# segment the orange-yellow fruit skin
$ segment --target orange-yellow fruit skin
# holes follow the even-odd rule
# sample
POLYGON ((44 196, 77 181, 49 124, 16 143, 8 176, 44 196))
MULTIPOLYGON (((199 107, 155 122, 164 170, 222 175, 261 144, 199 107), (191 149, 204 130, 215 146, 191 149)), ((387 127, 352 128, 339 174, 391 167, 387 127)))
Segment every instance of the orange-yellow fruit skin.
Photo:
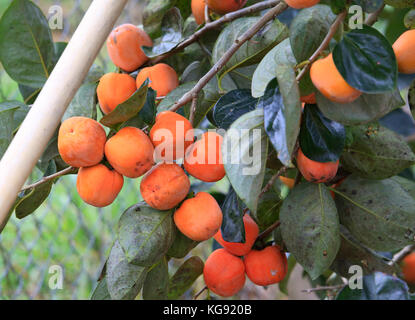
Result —
POLYGON ((316 100, 315 93, 312 93, 309 95, 301 97, 301 99, 300 99, 302 103, 311 104, 316 104, 316 100))
POLYGON ((405 281, 406 281, 411 284, 415 284, 415 251, 404 258, 403 261, 402 271, 404 276, 405 281))
POLYGON ((97 88, 97 94, 99 103, 102 111, 105 115, 111 112, 120 104, 124 102, 130 98, 134 94, 136 90, 136 84, 134 78, 133 78, 127 74, 108 73, 101 78, 99 84, 97 88))
POLYGON ((247 0, 206 0, 206 3, 211 10, 219 14, 224 14, 235 11, 240 9, 246 4, 247 0))
POLYGON ((107 141, 105 148, 105 155, 110 164, 116 171, 129 178, 138 178, 150 170, 154 163, 153 155, 154 151, 154 148, 150 140, 146 134, 138 128, 130 127, 125 127, 107 141))
POLYGON ((238 257, 231 254, 224 249, 217 249, 209 256, 205 263, 203 272, 205 284, 211 291, 220 296, 225 297, 230 297, 234 295, 243 288, 246 279, 245 272, 245 267, 243 261, 238 257))
POLYGON ((179 80, 176 72, 173 68, 166 64, 161 63, 153 66, 141 69, 137 76, 136 81, 136 87, 140 88, 147 78, 149 79, 149 87, 150 87, 157 92, 157 97, 163 97, 175 89, 179 86, 179 80))
POLYGON ((222 236, 220 229, 213 238, 230 253, 237 256, 243 256, 249 253, 258 236, 259 232, 258 226, 254 220, 246 213, 243 218, 245 233, 245 243, 234 243, 225 241, 222 236))
POLYGON ((215 235, 221 226, 222 222, 222 213, 221 209, 213 196, 205 192, 198 192, 194 198, 188 199, 183 202, 179 209, 177 209, 174 215, 174 221, 178 229, 189 238, 196 241, 204 241, 209 239, 215 235))
POLYGON ((279 178, 281 182, 289 188, 291 189, 293 188, 295 184, 295 180, 291 178, 283 177, 285 176, 280 176, 279 178))
POLYGON ((189 120, 182 116, 174 112, 166 111, 157 115, 155 123, 150 131, 149 136, 155 148, 159 147, 166 150, 160 150, 160 156, 163 157, 165 161, 171 161, 183 158, 187 149, 193 142, 193 128, 189 120), (169 133, 169 136, 164 136, 164 133, 169 133))
POLYGON ((291 7, 295 9, 300 9, 312 7, 320 2, 320 0, 285 0, 286 4, 291 7))
POLYGON ((153 43, 150 37, 146 33, 145 31, 131 24, 123 24, 114 29, 111 33, 107 41, 107 47, 110 58, 116 66, 126 71, 131 72, 137 69, 149 60, 148 58, 144 53, 141 47, 146 46, 151 47, 153 43))
POLYGON ((207 182, 215 182, 220 180, 226 175, 222 158, 222 153, 221 148, 223 140, 222 136, 214 132, 205 132, 201 139, 196 142, 187 150, 184 163, 184 167, 189 174, 198 179, 207 182))
POLYGON ((310 76, 314 85, 326 98, 334 102, 341 103, 350 103, 357 99, 362 93, 358 90, 352 87, 346 82, 337 69, 333 60, 332 53, 325 58, 318 60, 312 64, 310 71, 310 76))
POLYGON ((181 167, 176 164, 171 164, 161 163, 151 169, 143 178, 141 182, 140 189, 141 194, 146 203, 152 207, 159 210, 168 210, 177 206, 188 195, 190 188, 190 183, 189 179, 181 167))
POLYGON ((393 47, 396 57, 398 65, 399 72, 406 74, 410 74, 415 73, 415 29, 409 30, 405 32, 397 39, 393 45, 393 47))
POLYGON ((205 8, 206 4, 205 0, 192 0, 191 3, 191 5, 192 13, 194 17, 197 24, 200 25, 204 23, 205 21, 205 8))
POLYGON ((124 180, 123 176, 114 170, 110 170, 104 164, 100 164, 90 167, 80 168, 77 179, 77 190, 81 198, 87 203, 96 207, 105 207, 111 204, 117 197, 123 186, 124 180))
POLYGON ((244 257, 245 269, 248 278, 254 283, 260 286, 265 286, 277 283, 283 280, 287 272, 287 259, 285 255, 278 246, 269 246, 262 250, 252 250, 244 257))
POLYGON ((318 183, 323 183, 329 181, 335 177, 339 166, 339 161, 333 162, 329 162, 323 163, 311 160, 304 155, 300 148, 297 155, 297 166, 304 178, 308 181, 318 183))
POLYGON ((69 165, 75 167, 86 167, 98 164, 103 158, 104 152, 104 148, 106 141, 106 133, 102 126, 96 121, 92 119, 84 117, 73 117, 64 121, 59 129, 58 140, 58 150, 63 160, 69 165))

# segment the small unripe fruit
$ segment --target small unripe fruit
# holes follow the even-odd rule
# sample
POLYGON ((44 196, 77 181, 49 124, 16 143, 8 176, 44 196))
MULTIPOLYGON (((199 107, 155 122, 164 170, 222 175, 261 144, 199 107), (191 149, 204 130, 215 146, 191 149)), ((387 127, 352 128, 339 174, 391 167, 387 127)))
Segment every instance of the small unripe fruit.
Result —
POLYGON ((77 179, 77 190, 81 198, 87 203, 96 207, 105 207, 111 204, 117 197, 123 186, 124 180, 122 175, 115 171, 108 168, 104 164, 100 164, 90 167, 80 168, 77 179))
POLYGON ((148 61, 148 57, 144 53, 141 47, 144 46, 151 47, 153 43, 150 37, 147 35, 145 31, 131 24, 123 24, 112 31, 107 41, 107 47, 109 55, 114 64, 124 70, 130 72, 136 70, 146 62, 148 61))
POLYGON ((157 97, 163 97, 175 89, 179 86, 179 80, 176 71, 168 65, 163 63, 141 69, 137 76, 136 83, 137 88, 140 88, 147 78, 149 79, 149 87, 150 87, 157 92, 157 97))
POLYGON ((201 139, 196 142, 187 150, 184 163, 184 167, 189 174, 198 179, 207 182, 215 182, 221 180, 226 174, 223 163, 222 156, 222 149, 223 137, 215 132, 205 132, 201 139))
POLYGON ((395 42, 393 45, 393 47, 396 57, 398 65, 399 72, 406 74, 410 74, 415 73, 415 30, 408 30, 401 35, 395 42))
POLYGON ((171 161, 183 158, 187 149, 193 142, 193 128, 189 120, 182 116, 174 112, 168 111, 157 114, 156 121, 151 130, 149 136, 155 148, 156 146, 156 158, 166 161, 171 161))
POLYGON ((177 209, 174 215, 174 221, 178 229, 189 238, 196 241, 204 241, 209 239, 215 235, 221 226, 223 217, 221 209, 213 196, 205 192, 198 192, 194 198, 188 199, 183 202, 179 209, 177 209))
POLYGON ((205 0, 192 0, 191 3, 191 5, 192 13, 194 17, 197 24, 200 25, 204 23, 205 21, 205 10, 206 4, 205 0))
POLYGON ((154 153, 154 148, 148 136, 140 129, 133 127, 125 127, 107 141, 105 148, 105 154, 108 161, 115 170, 125 176, 131 178, 138 178, 150 170, 154 163, 153 155, 154 153))
POLYGON ((249 279, 254 283, 261 286, 268 286, 282 281, 286 275, 287 271, 287 259, 285 255, 278 246, 269 246, 262 250, 252 250, 245 256, 244 260, 246 273, 249 279))
POLYGON ((254 220, 246 213, 243 218, 245 233, 245 243, 234 243, 225 241, 222 236, 221 230, 218 231, 214 237, 215 240, 230 253, 237 256, 242 256, 246 255, 250 251, 258 236, 259 230, 258 226, 254 220))
POLYGON ((134 94, 136 90, 136 84, 134 78, 133 78, 127 74, 109 73, 101 77, 99 84, 97 88, 97 94, 99 103, 102 111, 105 115, 111 112, 120 104, 124 102, 130 98, 134 94))
POLYGON ((235 11, 240 9, 246 4, 247 0, 206 0, 206 3, 211 10, 217 13, 222 15, 231 12, 235 11))
POLYGON ((311 182, 322 183, 327 182, 331 180, 336 176, 339 164, 339 161, 333 162, 329 162, 323 163, 311 160, 304 155, 300 148, 297 155, 297 166, 303 176, 306 180, 311 182))
POLYGON ((209 256, 205 263, 203 272, 205 284, 211 291, 220 296, 225 297, 231 297, 240 291, 243 287, 245 283, 245 269, 243 261, 238 257, 231 254, 224 249, 217 249, 209 256))
POLYGON ((104 152, 104 148, 106 141, 106 133, 102 126, 96 121, 92 119, 84 117, 73 117, 64 121, 59 129, 58 140, 58 146, 59 152, 63 160, 69 165, 73 167, 88 167, 98 164, 103 158, 104 152))
POLYGON ((344 79, 336 67, 331 53, 325 58, 318 60, 312 64, 310 71, 310 76, 314 85, 326 98, 334 102, 341 103, 350 103, 357 99, 362 93, 358 90, 350 86, 344 79))
POLYGON ((403 259, 403 263, 402 270, 404 277, 405 281, 406 281, 411 284, 415 284, 415 252, 412 253, 408 255, 403 259))
POLYGON ((190 183, 189 179, 181 167, 176 164, 169 164, 161 163, 152 168, 142 179, 140 187, 141 194, 145 202, 152 207, 159 210, 168 210, 174 208, 182 201, 183 201, 189 192, 190 188, 190 183))
POLYGON ((285 0, 286 4, 291 7, 295 9, 300 9, 312 7, 320 2, 320 0, 285 0))

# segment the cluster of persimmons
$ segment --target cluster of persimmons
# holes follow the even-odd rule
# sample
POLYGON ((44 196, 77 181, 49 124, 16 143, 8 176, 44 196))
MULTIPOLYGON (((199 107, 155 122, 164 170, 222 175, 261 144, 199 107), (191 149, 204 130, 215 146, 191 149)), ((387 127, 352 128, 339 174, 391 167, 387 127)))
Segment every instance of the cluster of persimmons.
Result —
MULTIPOLYGON (((285 277, 287 270, 287 258, 276 244, 257 250, 254 245, 259 235, 258 224, 247 214, 243 217, 246 243, 232 243, 224 240, 220 229, 222 222, 222 211, 214 197, 203 191, 193 196, 189 196, 190 186, 189 175, 206 182, 217 182, 225 176, 221 150, 223 137, 214 132, 207 132, 195 142, 193 138, 193 127, 189 120, 175 112, 165 111, 158 114, 149 133, 135 127, 125 127, 109 137, 100 123, 90 118, 72 117, 63 122, 59 131, 58 146, 61 157, 68 165, 78 168, 77 189, 80 196, 86 203, 98 207, 108 206, 114 201, 123 187, 124 177, 141 178, 140 191, 143 199, 150 206, 159 210, 170 210, 175 208, 174 221, 178 229, 189 238, 196 241, 204 241, 213 237, 224 247, 215 251, 207 259, 204 270, 204 277, 207 287, 217 294, 225 297, 232 296, 244 286, 246 274, 254 284, 265 286, 279 282, 285 277), (160 139, 159 131, 165 130, 171 133, 170 140, 160 139), (158 161, 157 149, 162 142, 165 148, 160 154, 164 161, 158 161), (183 166, 178 165, 175 161, 183 159, 183 166), (213 163, 210 155, 211 151, 215 154, 213 163)), ((114 64, 126 73, 108 73, 101 78, 97 90, 97 95, 102 112, 109 115, 116 107, 126 101, 149 79, 149 86, 157 92, 157 96, 160 100, 179 85, 179 79, 174 69, 163 62, 149 67, 148 58, 142 50, 142 46, 152 47, 153 41, 142 29, 126 23, 114 29, 107 41, 109 55, 114 64), (128 73, 139 70, 136 79, 128 73)), ((362 94, 347 83, 338 72, 331 54, 313 63, 310 73, 315 87, 330 100, 340 103, 346 103, 358 98, 362 94)), ((307 158, 300 149, 297 155, 297 166, 306 180, 314 182, 328 182, 336 175, 339 162, 320 163, 307 158)), ((246 0, 191 0, 192 11, 198 24, 204 23, 206 10, 224 14, 240 9, 245 5, 246 0)), ((415 43, 415 30, 403 34, 394 45, 400 72, 415 73, 415 60, 406 54, 412 50, 408 45, 415 43)), ((314 0, 285 0, 293 8, 311 7, 319 2, 314 0)), ((315 103, 315 95, 301 98, 304 103, 315 103)), ((282 181, 292 187, 294 180, 282 177, 282 181)))

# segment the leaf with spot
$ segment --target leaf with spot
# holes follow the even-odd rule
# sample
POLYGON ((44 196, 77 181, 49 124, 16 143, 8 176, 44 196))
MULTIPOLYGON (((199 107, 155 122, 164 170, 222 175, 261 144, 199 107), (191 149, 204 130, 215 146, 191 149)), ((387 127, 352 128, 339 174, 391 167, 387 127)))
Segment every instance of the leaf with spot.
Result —
POLYGON ((118 232, 118 240, 125 254, 126 259, 130 263, 141 266, 150 267, 160 260, 166 254, 173 242, 174 238, 174 226, 171 211, 158 211, 143 203, 138 203, 125 211, 122 215, 119 221, 118 232))
POLYGON ((330 267, 338 252, 340 244, 339 218, 337 212, 336 206, 328 189, 323 184, 303 183, 294 188, 285 199, 280 212, 281 231, 283 240, 289 251, 308 273, 313 280, 317 278, 330 267))
POLYGON ((169 287, 168 299, 171 300, 179 299, 192 285, 203 272, 204 264, 202 260, 198 256, 193 256, 185 261, 179 268, 173 276, 171 277, 169 287))
POLYGON ((144 300, 166 300, 167 298, 169 287, 169 281, 168 264, 167 259, 163 256, 162 260, 152 267, 148 271, 145 282, 144 282, 142 295, 144 300))
POLYGON ((415 244, 415 199, 411 197, 401 185, 393 179, 377 180, 368 180, 360 178, 355 175, 351 175, 345 179, 343 183, 334 190, 336 204, 338 208, 341 223, 345 226, 356 239, 366 246, 374 250, 384 252, 388 252, 400 249, 407 245, 415 244))

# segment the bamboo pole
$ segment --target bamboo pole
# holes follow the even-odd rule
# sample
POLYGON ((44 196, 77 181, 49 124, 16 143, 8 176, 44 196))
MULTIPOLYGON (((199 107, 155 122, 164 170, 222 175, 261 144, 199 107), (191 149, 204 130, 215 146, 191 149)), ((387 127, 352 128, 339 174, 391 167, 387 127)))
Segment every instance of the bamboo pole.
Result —
POLYGON ((0 163, 0 234, 4 228, 9 218, 9 212, 19 192, 39 159, 60 122, 63 115, 74 96, 81 85, 115 23, 119 17, 128 0, 94 0, 85 15, 42 90, 2 159, 0 163))

